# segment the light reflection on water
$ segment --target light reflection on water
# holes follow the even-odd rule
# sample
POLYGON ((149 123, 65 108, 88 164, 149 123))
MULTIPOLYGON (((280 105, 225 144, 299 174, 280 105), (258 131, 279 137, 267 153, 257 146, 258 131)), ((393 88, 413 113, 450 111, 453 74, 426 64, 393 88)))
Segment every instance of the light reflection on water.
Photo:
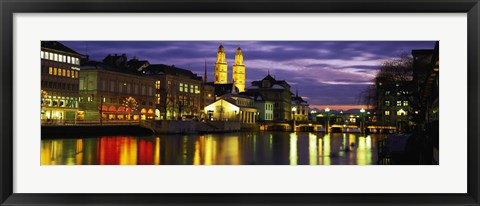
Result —
POLYGON ((189 135, 135 136, 108 136, 68 139, 45 139, 41 141, 41 165, 48 165, 367 165, 376 164, 377 160, 376 142, 385 137, 376 134, 368 135, 337 133, 328 134, 303 132, 292 133, 284 132, 271 132, 249 133, 240 133, 189 135))

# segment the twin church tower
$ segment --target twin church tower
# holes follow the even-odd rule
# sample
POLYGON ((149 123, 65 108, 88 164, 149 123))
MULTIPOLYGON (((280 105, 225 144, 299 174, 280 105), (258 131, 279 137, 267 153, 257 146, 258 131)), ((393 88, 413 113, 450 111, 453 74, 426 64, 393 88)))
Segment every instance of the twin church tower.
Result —
MULTIPOLYGON (((243 62, 243 56, 242 51, 239 46, 236 51, 234 64, 233 67, 232 79, 234 86, 238 88, 239 92, 243 92, 245 89, 245 66, 243 62)), ((223 45, 220 45, 217 54, 217 58, 214 69, 214 84, 225 84, 229 83, 228 80, 228 66, 226 60, 226 56, 223 45)))

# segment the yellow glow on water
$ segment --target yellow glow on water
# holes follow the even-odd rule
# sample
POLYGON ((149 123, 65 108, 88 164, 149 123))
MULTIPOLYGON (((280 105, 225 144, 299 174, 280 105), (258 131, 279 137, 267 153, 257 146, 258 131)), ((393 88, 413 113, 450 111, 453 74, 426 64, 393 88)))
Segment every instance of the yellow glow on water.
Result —
POLYGON ((371 140, 371 136, 370 135, 366 137, 366 149, 371 149, 371 148, 372 144, 371 146, 372 141, 371 140))
POLYGON ((297 157, 298 159, 297 152, 297 137, 296 133, 291 133, 290 136, 290 165, 297 165, 297 157))
POLYGON ((123 138, 119 141, 121 142, 120 149, 120 162, 119 160, 120 165, 136 165, 138 157, 137 159, 138 154, 137 149, 137 140, 135 139, 131 139, 123 138))
POLYGON ((318 155, 317 150, 317 136, 314 134, 313 133, 309 133, 309 155, 310 165, 317 165, 317 159, 318 155))
POLYGON ((214 150, 213 152, 214 144, 213 139, 210 134, 209 136, 206 137, 205 146, 205 165, 212 165, 213 163, 214 150))
POLYGON ((224 156, 226 161, 225 164, 235 165, 240 164, 240 160, 239 143, 239 137, 237 136, 233 137, 233 136, 225 139, 225 140, 223 143, 223 148, 225 148, 225 152, 224 156))
POLYGON ((357 165, 369 165, 372 163, 371 156, 369 153, 371 153, 371 148, 369 148, 367 147, 366 138, 364 137, 359 137, 357 153, 357 165))
POLYGON ((84 155, 83 148, 83 139, 77 139, 76 142, 76 153, 75 160, 76 158, 75 164, 77 165, 81 165, 83 161, 83 153, 84 155))
POLYGON ((323 142, 322 138, 319 138, 318 141, 318 154, 319 164, 322 165, 323 163, 323 142))
POLYGON ((194 154, 193 165, 200 165, 200 144, 198 139, 195 144, 195 150, 194 154))
POLYGON ((159 165, 160 163, 160 143, 161 145, 160 141, 160 137, 156 137, 155 139, 154 158, 154 163, 155 165, 159 165))
POLYGON ((323 153, 324 165, 330 165, 331 163, 330 159, 331 147, 330 138, 330 134, 326 134, 323 139, 324 139, 323 141, 324 149, 323 153))

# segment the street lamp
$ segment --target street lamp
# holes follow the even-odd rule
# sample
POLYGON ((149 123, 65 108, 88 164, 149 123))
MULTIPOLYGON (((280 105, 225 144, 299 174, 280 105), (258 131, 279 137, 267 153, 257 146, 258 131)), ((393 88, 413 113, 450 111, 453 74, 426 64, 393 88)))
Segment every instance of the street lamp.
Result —
POLYGON ((330 116, 329 115, 330 109, 327 107, 325 110, 327 117, 326 119, 326 123, 325 126, 326 124, 325 131, 327 134, 329 130, 329 120, 330 116))
POLYGON ((362 108, 360 110, 362 120, 361 121, 361 128, 360 126, 361 130, 362 135, 363 134, 365 130, 364 127, 365 121, 364 116, 365 110, 366 109, 362 108))

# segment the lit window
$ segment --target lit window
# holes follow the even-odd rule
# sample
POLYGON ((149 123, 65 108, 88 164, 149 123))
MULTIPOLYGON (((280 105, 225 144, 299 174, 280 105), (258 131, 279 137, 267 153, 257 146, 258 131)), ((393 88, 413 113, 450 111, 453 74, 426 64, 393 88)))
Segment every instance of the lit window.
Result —
POLYGON ((160 104, 160 99, 161 101, 160 96, 160 94, 155 94, 157 102, 156 100, 156 104, 160 104))
POLYGON ((401 101, 397 101, 397 105, 396 103, 397 106, 402 106, 402 102, 401 101))
POLYGON ((54 56, 54 61, 58 61, 58 54, 55 53, 54 56))
POLYGON ((79 76, 78 71, 75 71, 75 78, 78 78, 79 76))
POLYGON ((390 91, 385 91, 385 95, 389 95, 390 93, 390 91))
POLYGON ((403 106, 408 106, 408 101, 403 101, 403 106))
POLYGON ((77 58, 75 58, 75 64, 79 65, 79 59, 77 58))
POLYGON ((53 61, 54 60, 54 56, 53 53, 49 53, 49 59, 53 61))
POLYGON ((62 76, 66 76, 66 69, 63 69, 62 72, 62 76))
POLYGON ((48 52, 44 52, 45 57, 43 58, 48 59, 49 59, 49 53, 48 52))
POLYGON ((407 112, 402 109, 401 108, 398 112, 397 110, 397 115, 399 116, 403 116, 407 115, 407 112))
POLYGON ((201 93, 200 92, 198 88, 198 86, 195 86, 195 93, 197 94, 201 93))
POLYGON ((156 81, 155 85, 156 89, 160 89, 160 81, 156 81))
POLYGON ((390 114, 390 111, 386 110, 384 114, 387 116, 391 115, 390 114))
POLYGON ((194 85, 190 85, 190 93, 194 93, 194 85))
POLYGON ((65 55, 61 55, 63 56, 63 62, 66 62, 66 56, 65 55))
POLYGON ((52 75, 53 73, 53 68, 51 67, 49 67, 49 74, 52 75))
POLYGON ((41 51, 41 59, 45 58, 45 52, 41 51))
POLYGON ((180 83, 179 86, 179 91, 182 92, 183 92, 183 83, 180 83))
POLYGON ((386 100, 388 101, 385 101, 385 106, 390 106, 390 101, 386 100))
POLYGON ((70 70, 67 70, 67 77, 70 77, 70 70))
POLYGON ((67 63, 71 63, 71 57, 69 55, 67 58, 67 63))
POLYGON ((188 84, 184 84, 184 92, 188 92, 188 84))
POLYGON ((53 75, 57 75, 57 68, 54 68, 54 70, 53 75))

